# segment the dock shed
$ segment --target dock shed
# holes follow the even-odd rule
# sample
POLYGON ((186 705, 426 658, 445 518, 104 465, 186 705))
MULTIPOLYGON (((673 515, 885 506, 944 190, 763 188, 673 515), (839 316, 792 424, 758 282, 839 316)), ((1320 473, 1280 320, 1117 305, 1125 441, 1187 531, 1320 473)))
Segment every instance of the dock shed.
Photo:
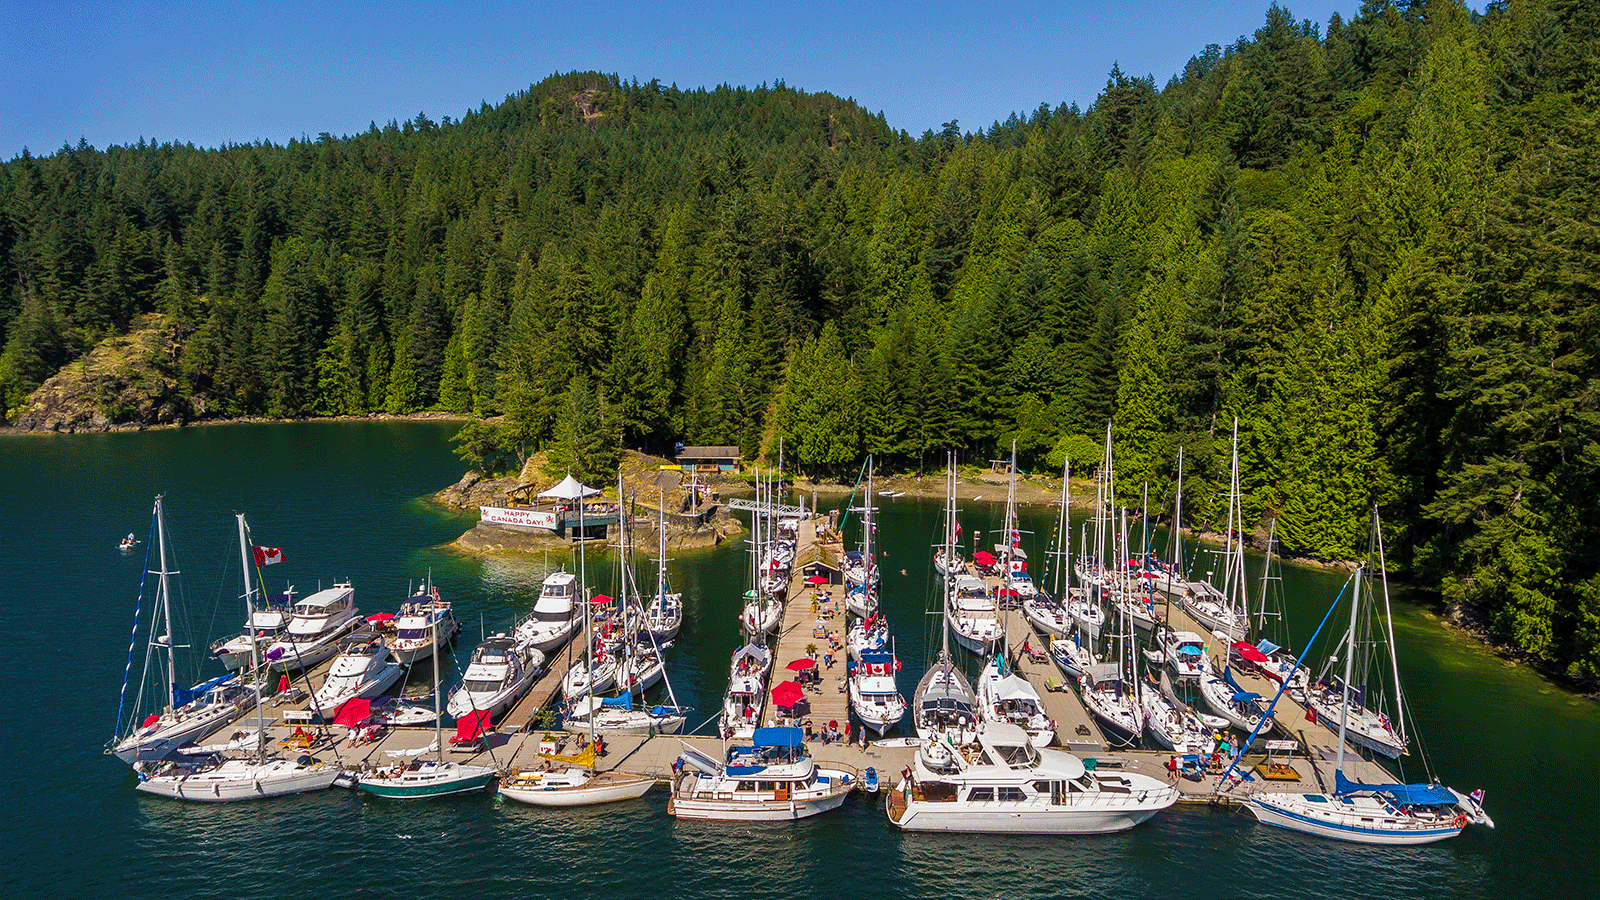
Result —
POLYGON ((707 473, 720 472, 739 472, 742 466, 742 455, 739 446, 686 446, 677 452, 675 460, 686 471, 707 473))

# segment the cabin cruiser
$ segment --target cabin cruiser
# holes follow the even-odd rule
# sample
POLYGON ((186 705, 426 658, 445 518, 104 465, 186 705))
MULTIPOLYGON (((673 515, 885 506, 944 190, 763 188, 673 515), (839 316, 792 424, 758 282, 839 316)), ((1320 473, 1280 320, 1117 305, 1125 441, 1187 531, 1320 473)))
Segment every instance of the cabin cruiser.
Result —
POLYGON ((987 591, 981 579, 970 575, 958 575, 954 580, 953 593, 946 611, 947 622, 953 631, 958 643, 973 653, 987 654, 1002 636, 1002 627, 997 615, 996 603, 987 591))
POLYGON ((329 658, 338 652, 340 639, 360 625, 359 610, 354 606, 354 590, 349 583, 341 583, 310 595, 294 604, 292 617, 282 636, 267 649, 265 657, 272 671, 286 672, 296 669, 307 669, 329 658))
POLYGON ((838 808, 857 785, 856 774, 842 768, 820 768, 805 751, 801 729, 793 727, 755 728, 750 745, 728 748, 725 761, 720 761, 683 742, 682 769, 676 779, 668 804, 668 814, 678 818, 741 821, 789 821, 808 817, 838 808))
POLYGON ((489 711, 491 718, 501 715, 525 692, 546 661, 543 653, 504 634, 496 634, 476 646, 460 686, 449 697, 447 712, 458 720, 477 712, 489 711))
POLYGON ((851 708, 866 727, 881 735, 900 722, 906 711, 906 701, 897 689, 894 678, 900 664, 892 652, 884 650, 862 652, 850 675, 848 687, 851 708))
POLYGON ((1190 631, 1174 631, 1164 625, 1157 629, 1157 640, 1165 661, 1178 676, 1186 678, 1200 678, 1212 675, 1205 638, 1190 631))
POLYGON ((990 723, 973 742, 953 747, 943 742, 925 743, 895 789, 888 794, 888 820, 903 830, 1031 834, 1083 834, 1116 832, 1134 827, 1177 802, 1179 790, 1156 779, 1134 773, 1090 772, 1078 757, 1062 751, 1037 748, 1023 728, 1004 723, 990 723))
POLYGON ((577 603, 576 574, 557 571, 546 576, 542 582, 540 594, 532 611, 513 629, 517 644, 526 644, 539 651, 551 651, 569 640, 578 626, 581 616, 577 603))
POLYGON ((342 642, 322 684, 313 694, 310 708, 329 719, 346 701, 359 698, 370 699, 386 691, 406 672, 407 666, 392 660, 383 637, 371 632, 357 632, 342 642))
POLYGON ((440 599, 436 587, 430 593, 426 592, 415 595, 402 606, 394 624, 395 635, 391 651, 398 662, 409 665, 428 658, 438 647, 447 646, 460 631, 462 626, 454 616, 449 602, 440 599))
POLYGON ((249 668, 252 664, 252 650, 263 655, 268 647, 283 636, 291 616, 293 604, 293 592, 292 587, 287 593, 267 598, 264 606, 254 609, 241 634, 222 638, 210 645, 212 654, 226 669, 238 671, 249 668))

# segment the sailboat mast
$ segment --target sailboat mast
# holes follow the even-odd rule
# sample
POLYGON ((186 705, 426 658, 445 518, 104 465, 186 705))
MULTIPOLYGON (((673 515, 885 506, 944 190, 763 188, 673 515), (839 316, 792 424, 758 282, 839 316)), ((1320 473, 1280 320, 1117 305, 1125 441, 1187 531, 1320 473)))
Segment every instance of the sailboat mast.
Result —
POLYGON ((1350 685, 1353 674, 1355 639, 1355 633, 1360 602, 1360 589, 1364 566, 1358 566, 1352 598, 1352 609, 1346 647, 1346 664, 1342 687, 1342 700, 1336 764, 1336 770, 1342 771, 1350 704, 1350 685))
POLYGON ((1267 596, 1275 534, 1276 519, 1274 518, 1269 527, 1269 532, 1263 569, 1261 590, 1258 607, 1258 613, 1256 627, 1258 641, 1262 638, 1265 628, 1267 596))
POLYGON ((253 692, 255 697, 257 733, 257 761, 265 761, 264 723, 261 707, 261 695, 265 689, 264 676, 260 669, 259 646, 254 628, 254 618, 253 591, 250 575, 250 557, 247 532, 247 526, 244 514, 236 514, 241 556, 241 566, 244 574, 246 607, 247 611, 246 627, 250 629, 251 674, 258 679, 253 692))
POLYGON ((947 571, 943 580, 943 594, 945 613, 941 618, 941 656, 945 663, 947 672, 951 661, 949 650, 949 639, 953 586, 955 581, 957 556, 955 552, 956 536, 955 532, 956 518, 955 501, 956 479, 954 464, 955 453, 951 451, 947 457, 946 560, 947 571))
MULTIPOLYGON (((1182 526, 1182 508, 1184 461, 1184 448, 1180 446, 1178 461, 1177 487, 1173 522, 1172 526, 1173 574, 1182 578, 1184 570, 1183 559, 1182 526)), ((1171 582, 1169 578, 1169 587, 1171 582)))
POLYGON ((1386 566, 1381 529, 1381 523, 1376 507, 1374 507, 1373 522, 1384 595, 1384 612, 1395 690, 1395 715, 1393 724, 1397 730, 1402 747, 1407 743, 1403 703, 1403 695, 1401 691, 1392 620, 1392 611, 1387 582, 1386 566))
POLYGON ((177 682, 175 663, 175 649, 170 604, 170 593, 163 497, 159 494, 156 499, 157 527, 160 568, 158 572, 162 614, 166 631, 165 638, 165 647, 167 655, 167 682, 166 703, 171 704, 174 699, 174 692, 177 682))
MULTIPOLYGON (((1056 554, 1059 558, 1056 563, 1057 568, 1052 584, 1057 601, 1063 603, 1065 595, 1062 591, 1062 570, 1067 569, 1069 562, 1067 558, 1070 541, 1068 509, 1070 458, 1064 458, 1063 479, 1057 528, 1058 541, 1056 554)), ((1070 570, 1067 572, 1067 585, 1070 590, 1070 570)))

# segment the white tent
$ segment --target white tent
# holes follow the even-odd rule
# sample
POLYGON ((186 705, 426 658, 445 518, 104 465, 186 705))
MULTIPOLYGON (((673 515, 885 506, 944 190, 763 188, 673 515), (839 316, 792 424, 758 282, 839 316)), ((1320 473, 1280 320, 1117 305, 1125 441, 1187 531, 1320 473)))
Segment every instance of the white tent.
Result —
POLYGON ((602 492, 597 489, 584 486, 575 479, 569 473, 564 480, 548 490, 539 493, 537 497, 565 500, 576 500, 586 497, 598 495, 602 492))

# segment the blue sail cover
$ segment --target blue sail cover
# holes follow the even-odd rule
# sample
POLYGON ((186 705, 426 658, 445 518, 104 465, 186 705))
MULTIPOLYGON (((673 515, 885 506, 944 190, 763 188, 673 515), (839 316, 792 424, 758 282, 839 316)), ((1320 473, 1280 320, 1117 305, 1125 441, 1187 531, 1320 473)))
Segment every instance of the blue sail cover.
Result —
POLYGON ((183 707, 203 696, 213 688, 230 681, 236 677, 236 673, 229 673, 186 689, 174 686, 173 693, 173 708, 178 709, 183 707))
POLYGON ((626 692, 621 695, 622 696, 603 698, 601 702, 604 707, 618 708, 626 710, 632 710, 632 696, 631 692, 626 692))
POLYGON ((1398 804, 1407 805, 1455 805, 1458 799, 1448 788, 1436 782, 1427 784, 1368 784, 1351 781, 1345 777, 1342 771, 1336 771, 1336 797, 1362 791, 1387 794, 1398 804))
POLYGON ((752 743, 755 747, 769 747, 798 748, 803 743, 803 731, 797 727, 787 726, 785 727, 767 727, 754 729, 752 743))

